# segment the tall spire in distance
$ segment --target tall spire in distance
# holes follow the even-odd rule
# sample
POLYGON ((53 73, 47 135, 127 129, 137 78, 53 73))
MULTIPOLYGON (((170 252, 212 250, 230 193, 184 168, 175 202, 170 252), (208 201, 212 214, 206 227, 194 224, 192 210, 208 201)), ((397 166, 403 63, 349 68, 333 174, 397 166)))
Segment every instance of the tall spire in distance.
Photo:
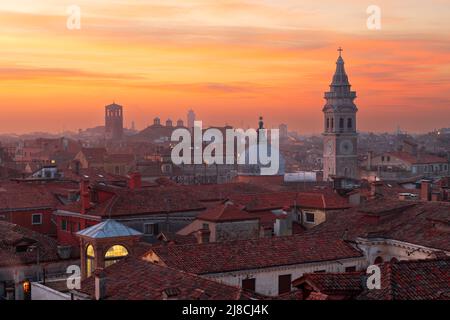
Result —
POLYGON ((340 46, 338 50, 339 52, 339 56, 336 63, 336 69, 331 86, 348 86, 350 85, 348 79, 348 77, 345 71, 344 65, 344 61, 342 57, 342 52, 343 50, 340 46))

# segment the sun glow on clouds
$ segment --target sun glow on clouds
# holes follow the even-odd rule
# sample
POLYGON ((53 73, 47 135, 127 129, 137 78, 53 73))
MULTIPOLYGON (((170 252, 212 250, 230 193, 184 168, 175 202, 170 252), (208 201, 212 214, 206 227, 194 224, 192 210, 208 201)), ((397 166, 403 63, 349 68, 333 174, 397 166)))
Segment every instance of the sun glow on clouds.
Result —
POLYGON ((305 132, 321 132, 322 97, 331 79, 338 46, 343 46, 347 70, 354 88, 357 92, 361 130, 394 130, 398 124, 408 130, 427 130, 447 125, 450 114, 450 72, 449 7, 445 1, 377 1, 382 10, 382 31, 371 31, 366 28, 366 3, 357 1, 241 0, 152 1, 134 0, 76 0, 71 2, 56 0, 19 0, 0 3, 0 43, 2 50, 0 69, 2 108, 8 111, 0 120, 1 132, 44 130, 78 129, 102 123, 102 106, 114 100, 126 106, 126 124, 134 120, 140 128, 149 124, 154 116, 177 118, 184 117, 188 107, 193 107, 200 118, 208 124, 221 125, 224 121, 237 126, 254 126, 260 113, 271 126, 285 121, 292 128, 305 132), (81 30, 66 30, 67 5, 78 4, 82 11, 81 30))

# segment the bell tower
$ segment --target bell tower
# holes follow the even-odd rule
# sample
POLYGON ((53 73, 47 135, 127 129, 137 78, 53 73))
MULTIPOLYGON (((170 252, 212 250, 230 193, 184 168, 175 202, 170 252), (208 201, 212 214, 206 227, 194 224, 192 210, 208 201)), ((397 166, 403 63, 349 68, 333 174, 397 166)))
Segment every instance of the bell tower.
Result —
POLYGON ((342 49, 338 48, 339 56, 336 63, 336 70, 330 85, 330 89, 324 96, 326 103, 323 109, 324 117, 324 123, 323 140, 324 144, 323 159, 323 174, 324 180, 329 180, 333 176, 352 178, 358 178, 357 165, 357 142, 356 119, 356 113, 358 109, 354 103, 356 96, 356 92, 351 90, 351 86, 344 68, 344 61, 342 57, 342 49))

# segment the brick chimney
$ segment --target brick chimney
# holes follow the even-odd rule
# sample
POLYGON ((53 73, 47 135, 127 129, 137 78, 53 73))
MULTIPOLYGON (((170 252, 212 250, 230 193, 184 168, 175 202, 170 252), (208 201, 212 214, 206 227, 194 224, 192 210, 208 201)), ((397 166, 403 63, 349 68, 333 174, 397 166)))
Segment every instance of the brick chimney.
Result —
POLYGON ((98 269, 94 272, 95 282, 95 299, 98 300, 103 300, 106 296, 106 275, 103 270, 99 269, 98 269))
POLYGON ((80 195, 81 209, 81 213, 84 214, 85 214, 90 207, 90 201, 89 184, 89 180, 85 179, 82 179, 80 183, 80 195))
POLYGON ((141 188, 142 184, 142 180, 140 172, 138 172, 136 171, 129 174, 128 187, 131 189, 136 189, 141 188))
POLYGON ((199 244, 208 243, 209 243, 211 233, 209 229, 204 228, 199 230, 198 230, 196 234, 197 241, 199 244))
POLYGON ((431 191, 431 182, 428 180, 422 180, 421 185, 420 195, 420 199, 423 201, 430 201, 431 191))

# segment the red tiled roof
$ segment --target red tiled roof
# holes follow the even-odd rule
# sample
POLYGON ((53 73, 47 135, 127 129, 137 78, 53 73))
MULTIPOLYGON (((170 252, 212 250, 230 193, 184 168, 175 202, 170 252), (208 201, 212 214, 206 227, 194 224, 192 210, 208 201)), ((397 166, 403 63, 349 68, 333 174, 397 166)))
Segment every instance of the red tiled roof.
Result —
POLYGON ((388 154, 399 159, 406 162, 413 164, 423 164, 444 163, 448 163, 448 160, 445 158, 433 155, 427 154, 420 154, 416 156, 412 154, 405 152, 400 151, 396 152, 391 152, 388 154))
POLYGON ((107 150, 104 148, 82 148, 82 150, 81 151, 89 162, 98 163, 103 163, 106 153, 107 155, 107 150))
POLYGON ((21 245, 29 246, 31 245, 35 245, 39 247, 39 258, 40 262, 58 261, 59 259, 57 252, 57 244, 56 240, 41 234, 11 223, 4 221, 0 221, 0 267, 11 266, 36 263, 37 257, 37 253, 24 250, 24 252, 16 252, 16 246, 21 245))
MULTIPOLYGON (((105 217, 109 216, 113 217, 148 214, 158 214, 180 212, 199 211, 205 209, 205 206, 197 201, 193 195, 186 190, 177 186, 175 187, 157 187, 151 188, 131 189, 111 188, 107 189, 113 193, 112 197, 108 200, 102 203, 98 204, 87 210, 87 214, 101 216, 105 217)), ((80 212, 81 209, 80 202, 64 206, 60 206, 59 209, 74 212, 80 212)))
POLYGON ((338 209, 349 208, 350 206, 346 199, 334 193, 325 191, 323 192, 317 191, 315 192, 277 192, 261 194, 243 195, 237 195, 231 196, 231 200, 239 204, 244 205, 246 210, 251 211, 268 210, 296 206, 304 208, 325 209, 338 209))
POLYGON ((442 250, 450 251, 450 235, 448 231, 450 207, 450 203, 442 202, 423 202, 377 199, 366 202, 368 203, 360 208, 353 208, 328 214, 325 222, 307 231, 306 234, 311 234, 327 236, 333 235, 337 238, 341 238, 345 233, 349 240, 359 237, 377 237, 397 240, 442 250))
POLYGON ((0 211, 8 211, 20 209, 45 208, 55 208, 58 203, 58 201, 46 184, 25 183, 11 182, 0 183, 0 211))
POLYGON ((301 235, 278 237, 231 241, 192 245, 171 246, 159 247, 152 250, 165 265, 197 274, 227 272, 250 269, 265 268, 277 266, 297 264, 340 259, 362 257, 362 253, 347 243, 341 240, 332 239, 328 237, 305 237, 301 235))
MULTIPOLYGON (((106 300, 161 300, 167 298, 181 300, 236 300, 241 298, 241 291, 239 288, 223 284, 181 271, 158 265, 130 256, 104 270, 106 277, 106 300)), ((82 282, 82 292, 94 297, 94 278, 90 277, 82 282)))
POLYGON ((267 193, 268 191, 266 188, 256 185, 248 183, 235 182, 233 183, 216 184, 206 185, 197 185, 183 186, 187 189, 194 194, 199 201, 219 201, 229 199, 233 195, 252 194, 267 193))
POLYGON ((219 205, 208 209, 204 212, 200 213, 197 217, 197 219, 202 220, 213 222, 241 221, 250 220, 256 220, 260 217, 250 215, 241 209, 240 207, 229 202, 224 203, 219 205))
POLYGON ((132 163, 135 159, 135 156, 132 154, 109 154, 105 156, 105 162, 117 164, 117 163, 128 164, 132 163))
POLYGON ((364 274, 361 272, 349 272, 345 273, 311 273, 305 274, 301 277, 293 281, 292 285, 296 287, 300 287, 304 284, 307 284, 312 287, 314 291, 329 296, 355 296, 363 291, 362 283, 364 274))
POLYGON ((440 259, 404 261, 390 263, 384 263, 381 267, 381 289, 377 290, 368 290, 363 293, 357 298, 363 300, 450 300, 450 257, 440 259))
POLYGON ((90 183, 101 182, 125 182, 127 177, 116 175, 110 174, 106 172, 100 168, 94 168, 80 168, 77 174, 74 169, 63 169, 62 171, 63 175, 63 179, 67 180, 80 181, 83 179, 89 179, 90 183))

